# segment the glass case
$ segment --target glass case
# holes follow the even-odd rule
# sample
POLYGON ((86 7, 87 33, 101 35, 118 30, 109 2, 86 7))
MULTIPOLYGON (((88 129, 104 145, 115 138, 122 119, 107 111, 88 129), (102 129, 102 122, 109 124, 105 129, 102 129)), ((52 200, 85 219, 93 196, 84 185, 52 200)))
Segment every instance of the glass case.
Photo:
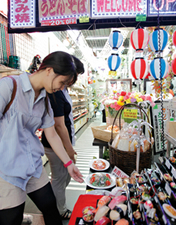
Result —
POLYGON ((107 79, 106 82, 106 92, 109 94, 113 94, 111 93, 115 90, 118 92, 124 91, 129 92, 133 91, 132 90, 132 79, 107 79))

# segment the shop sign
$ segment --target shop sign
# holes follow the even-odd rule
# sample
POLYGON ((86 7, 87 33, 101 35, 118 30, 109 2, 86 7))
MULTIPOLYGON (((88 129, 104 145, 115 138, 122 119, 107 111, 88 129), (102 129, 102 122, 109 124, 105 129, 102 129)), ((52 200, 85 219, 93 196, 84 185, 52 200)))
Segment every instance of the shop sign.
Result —
POLYGON ((125 118, 136 119, 137 119, 138 109, 124 109, 123 117, 125 118))
MULTIPOLYGON (((159 152, 163 151, 162 133, 162 122, 161 107, 161 103, 156 103, 152 110, 153 118, 153 127, 154 131, 155 149, 155 154, 159 153, 159 152)), ((164 131, 166 128, 166 119, 167 119, 169 114, 168 113, 167 106, 168 104, 169 103, 164 101, 163 104, 163 109, 164 127, 164 131)), ((167 141, 168 140, 164 139, 164 149, 168 148, 167 147, 167 141)))
POLYGON ((147 13, 147 0, 92 0, 92 6, 91 4, 92 12, 92 18, 118 18, 116 17, 124 18, 122 17, 129 18, 134 18, 139 14, 146 15, 147 13))
MULTIPOLYGON (((58 19, 77 18, 78 20, 80 16, 90 16, 90 0, 53 0, 55 1, 47 0, 38 0, 39 14, 39 20, 42 24, 46 23, 42 21, 58 21, 58 19)), ((72 20, 69 21, 72 23, 72 20)), ((63 21, 66 22, 64 19, 63 21)), ((62 20, 60 20, 61 23, 62 20)))
POLYGON ((41 26, 54 26, 63 25, 72 24, 76 24, 77 22, 76 16, 75 18, 71 18, 59 19, 45 20, 41 21, 41 26))
POLYGON ((10 0, 10 9, 9 7, 10 13, 10 27, 13 28, 20 28, 35 27, 35 0, 10 0))
POLYGON ((148 0, 148 16, 157 16, 158 14, 158 9, 159 11, 159 15, 161 16, 176 15, 176 0, 160 0, 162 1, 154 0, 148 0), (158 4, 159 1, 159 6, 158 4))

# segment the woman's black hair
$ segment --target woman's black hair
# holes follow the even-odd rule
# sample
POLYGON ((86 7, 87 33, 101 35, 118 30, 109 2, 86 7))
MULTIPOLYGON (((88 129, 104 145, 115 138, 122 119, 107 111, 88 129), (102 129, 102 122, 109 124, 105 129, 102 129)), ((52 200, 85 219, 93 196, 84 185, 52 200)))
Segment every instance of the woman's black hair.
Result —
MULTIPOLYGON (((76 64, 71 55, 65 52, 61 51, 58 51, 51 53, 44 58, 38 70, 39 71, 43 70, 47 68, 52 68, 55 74, 59 76, 59 75, 68 76, 68 83, 71 82, 71 84, 73 80, 77 79, 77 77, 76 64)), ((49 111, 48 108, 48 96, 46 96, 45 103, 46 108, 47 112, 49 111)))
POLYGON ((43 70, 50 67, 53 68, 54 73, 57 75, 69 76, 68 77, 68 81, 72 80, 76 74, 76 67, 73 59, 71 55, 65 52, 61 51, 58 51, 51 53, 44 58, 40 66, 38 71, 43 70))
POLYGON ((71 82, 68 86, 70 86, 74 84, 77 80, 78 73, 79 74, 83 74, 85 72, 83 63, 76 57, 73 55, 72 54, 72 59, 74 62, 76 70, 76 73, 71 82))

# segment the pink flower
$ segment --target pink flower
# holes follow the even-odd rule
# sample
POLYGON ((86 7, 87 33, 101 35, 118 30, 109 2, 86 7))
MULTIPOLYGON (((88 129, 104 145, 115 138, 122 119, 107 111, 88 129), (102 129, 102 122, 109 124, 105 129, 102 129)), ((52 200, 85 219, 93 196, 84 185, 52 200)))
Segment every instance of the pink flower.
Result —
POLYGON ((115 108, 115 105, 114 104, 110 104, 111 109, 112 108, 115 108))
POLYGON ((128 95, 127 95, 125 96, 124 97, 124 101, 130 98, 129 97, 128 95))
POLYGON ((142 98, 144 101, 146 98, 146 96, 142 95, 139 97, 142 98))
POLYGON ((151 96, 146 96, 146 100, 150 101, 151 103, 152 101, 152 100, 151 96))
POLYGON ((117 111, 122 107, 118 105, 117 105, 115 108, 116 112, 117 111))
POLYGON ((151 102, 151 106, 154 107, 155 105, 155 103, 153 102, 151 102))

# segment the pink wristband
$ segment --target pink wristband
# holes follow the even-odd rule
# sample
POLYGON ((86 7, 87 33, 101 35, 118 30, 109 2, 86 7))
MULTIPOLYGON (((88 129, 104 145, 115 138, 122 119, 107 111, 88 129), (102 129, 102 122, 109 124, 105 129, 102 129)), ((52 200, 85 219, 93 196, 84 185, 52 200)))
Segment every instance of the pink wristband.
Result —
POLYGON ((72 160, 69 161, 65 164, 64 165, 65 169, 66 168, 70 165, 72 164, 72 160))

